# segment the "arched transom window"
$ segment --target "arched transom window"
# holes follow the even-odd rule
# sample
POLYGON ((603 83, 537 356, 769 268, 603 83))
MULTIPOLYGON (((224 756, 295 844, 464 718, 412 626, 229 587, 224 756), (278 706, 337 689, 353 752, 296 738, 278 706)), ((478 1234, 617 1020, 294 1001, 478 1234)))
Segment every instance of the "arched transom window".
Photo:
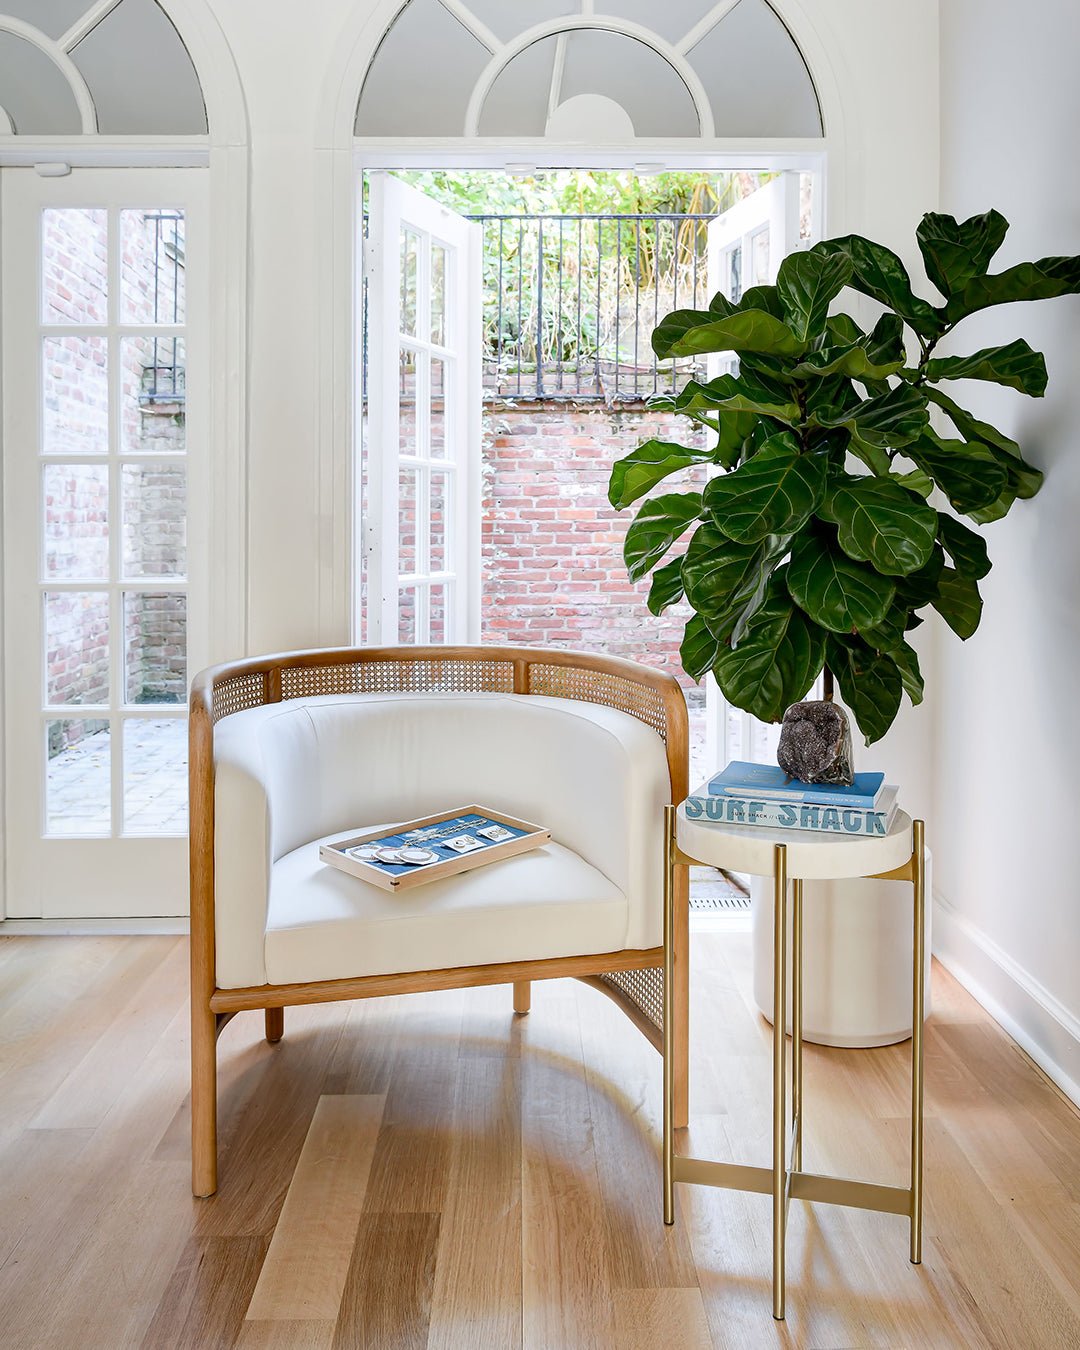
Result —
POLYGON ((370 67, 359 100, 355 128, 358 136, 547 137, 558 140, 617 141, 641 138, 821 137, 822 121, 814 85, 797 45, 767 0, 725 0, 709 6, 698 0, 491 0, 408 0, 383 38, 370 67))
POLYGON ((198 76, 183 42, 164 10, 151 0, 0 0, 0 135, 199 135, 207 133, 206 114, 198 76))

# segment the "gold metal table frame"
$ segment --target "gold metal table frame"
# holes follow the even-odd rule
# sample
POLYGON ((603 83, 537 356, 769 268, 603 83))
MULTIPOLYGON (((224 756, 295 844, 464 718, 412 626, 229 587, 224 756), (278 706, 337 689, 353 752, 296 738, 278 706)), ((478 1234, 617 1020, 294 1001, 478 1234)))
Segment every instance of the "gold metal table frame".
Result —
POLYGON ((909 1187, 898 1187, 806 1172, 802 1167, 804 1120, 802 1041, 803 880, 792 877, 792 1050, 791 1133, 788 1139, 786 1099, 786 1044, 788 869, 786 844, 774 846, 773 1132, 771 1168, 678 1156, 674 1146, 674 998, 675 868, 703 862, 680 850, 676 838, 676 806, 665 807, 663 1177, 663 1219, 668 1226, 675 1221, 674 1182, 686 1182, 772 1196, 773 1261, 773 1317, 781 1321, 785 1315, 785 1251, 788 1205, 793 1198, 908 1216, 910 1227, 910 1262, 921 1263, 923 1195, 923 1034, 925 987, 925 856, 924 821, 912 821, 912 852, 906 864, 867 879, 910 881, 914 891, 913 956, 912 1090, 909 1187))

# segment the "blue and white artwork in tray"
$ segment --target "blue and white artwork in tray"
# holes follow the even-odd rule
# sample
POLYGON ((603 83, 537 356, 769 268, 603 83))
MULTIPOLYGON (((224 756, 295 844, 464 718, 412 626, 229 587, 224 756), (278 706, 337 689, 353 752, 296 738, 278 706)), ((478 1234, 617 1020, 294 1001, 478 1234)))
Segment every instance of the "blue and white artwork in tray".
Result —
POLYGON ((326 863, 386 889, 395 890, 452 875, 532 849, 550 841, 550 832, 541 827, 477 805, 403 823, 392 833, 372 832, 320 845, 320 859, 326 863))

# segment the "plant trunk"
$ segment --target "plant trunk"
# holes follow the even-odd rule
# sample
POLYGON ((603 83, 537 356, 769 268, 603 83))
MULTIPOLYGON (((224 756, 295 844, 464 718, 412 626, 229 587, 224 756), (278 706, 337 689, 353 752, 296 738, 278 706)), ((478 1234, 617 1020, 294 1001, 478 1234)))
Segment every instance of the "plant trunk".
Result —
POLYGON ((823 668, 823 697, 825 701, 834 701, 834 683, 833 674, 827 663, 823 668))

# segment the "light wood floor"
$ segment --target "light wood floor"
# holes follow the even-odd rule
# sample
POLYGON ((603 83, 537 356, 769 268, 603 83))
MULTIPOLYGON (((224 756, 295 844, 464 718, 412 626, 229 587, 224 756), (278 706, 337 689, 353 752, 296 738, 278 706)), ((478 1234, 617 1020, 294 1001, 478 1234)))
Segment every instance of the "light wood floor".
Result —
MULTIPOLYGON (((222 1034, 222 1191, 208 1202, 188 1193, 186 947, 179 938, 0 938, 0 1345, 6 1350, 120 1350, 124 1346, 262 1349, 584 1350, 588 1347, 1016 1347, 1020 1350, 1080 1347, 1080 1116, 941 969, 927 1043, 927 1185, 925 1264, 908 1265, 906 1221, 890 1216, 792 1203, 787 1324, 770 1318, 768 1198, 680 1186, 678 1224, 666 1231, 660 1222, 660 1065, 655 1053, 602 995, 568 980, 535 986, 531 1016, 514 1019, 508 987, 287 1011, 285 1041, 272 1048, 262 1040, 262 1015, 239 1015, 222 1034)), ((682 1150, 768 1162, 768 1030, 748 1004, 749 936, 711 934, 695 937, 693 1124, 682 1150)), ((807 1047, 807 1167, 902 1183, 905 1177, 907 1046, 855 1053, 807 1047)))

